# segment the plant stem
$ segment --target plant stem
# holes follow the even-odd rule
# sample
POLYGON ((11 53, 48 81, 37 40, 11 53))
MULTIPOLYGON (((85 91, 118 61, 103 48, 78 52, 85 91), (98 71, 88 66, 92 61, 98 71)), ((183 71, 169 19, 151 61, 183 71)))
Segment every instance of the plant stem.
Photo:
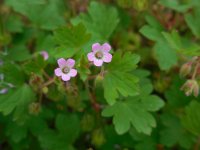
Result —
POLYGON ((47 86, 53 83, 54 83, 55 79, 54 81, 54 78, 51 78, 51 79, 42 85, 42 88, 47 86))
POLYGON ((194 71, 192 75, 192 79, 193 81, 196 77, 197 71, 199 67, 199 62, 197 62, 196 67, 195 65, 194 71))
POLYGON ((100 103, 99 105, 96 101, 96 98, 94 94, 90 91, 88 79, 85 81, 85 87, 89 95, 90 103, 91 101, 92 106, 96 112, 99 112, 100 110, 100 103))
POLYGON ((198 138, 196 143, 194 147, 194 150, 199 150, 200 142, 200 135, 199 138, 198 138))

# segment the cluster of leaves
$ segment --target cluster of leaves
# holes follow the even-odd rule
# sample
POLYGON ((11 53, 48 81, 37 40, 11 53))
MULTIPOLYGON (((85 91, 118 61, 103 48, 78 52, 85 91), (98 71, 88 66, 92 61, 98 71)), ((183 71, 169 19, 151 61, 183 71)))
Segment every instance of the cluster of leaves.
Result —
POLYGON ((0 93, 0 148, 18 150, 42 149, 53 150, 97 149, 101 150, 110 149, 130 149, 143 150, 168 149, 199 149, 200 123, 200 105, 199 98, 187 97, 179 90, 184 81, 177 76, 179 65, 191 57, 200 55, 200 46, 198 42, 200 35, 200 24, 198 20, 200 5, 199 0, 182 1, 178 0, 160 0, 155 3, 144 0, 117 0, 117 2, 91 1, 37 0, 32 1, 22 0, 5 0, 0 7, 0 90, 6 88, 6 92, 0 93), (92 66, 87 59, 87 53, 91 51, 91 45, 97 42, 102 43, 109 42, 112 46, 112 62, 100 68, 92 66), (57 58, 73 58, 76 62, 75 67, 78 71, 78 76, 66 83, 54 76, 57 58), (48 60, 44 60, 41 53, 44 49, 49 55, 48 60))

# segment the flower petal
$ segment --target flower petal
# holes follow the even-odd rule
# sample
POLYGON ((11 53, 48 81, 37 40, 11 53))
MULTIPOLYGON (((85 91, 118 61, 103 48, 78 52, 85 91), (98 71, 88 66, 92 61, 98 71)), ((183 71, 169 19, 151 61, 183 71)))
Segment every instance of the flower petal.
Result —
POLYGON ((75 60, 70 58, 70 59, 67 60, 67 66, 71 68, 74 67, 75 63, 75 60))
POLYGON ((101 49, 101 45, 98 43, 94 43, 92 46, 92 51, 95 52, 101 49))
POLYGON ((40 55, 41 54, 43 56, 44 60, 46 60, 50 57, 49 56, 47 51, 41 51, 40 55))
POLYGON ((103 60, 99 59, 94 59, 94 65, 97 66, 102 66, 103 62, 103 60))
POLYGON ((69 74, 71 77, 75 77, 77 74, 77 70, 75 69, 71 69, 69 73, 69 74))
POLYGON ((58 68, 54 70, 55 75, 58 76, 62 76, 63 73, 62 72, 61 68, 58 68))
POLYGON ((108 63, 111 62, 112 58, 112 55, 110 53, 104 52, 104 54, 103 61, 108 63))
POLYGON ((60 68, 62 68, 66 66, 67 62, 64 58, 61 58, 57 60, 57 62, 60 68))
POLYGON ((62 74, 62 80, 65 81, 69 81, 70 79, 70 75, 68 74, 62 74))
POLYGON ((93 52, 91 52, 87 54, 87 57, 89 61, 94 61, 95 57, 95 56, 93 52))
POLYGON ((105 43, 101 46, 103 51, 105 52, 109 52, 111 49, 111 48, 110 44, 106 43, 105 43))

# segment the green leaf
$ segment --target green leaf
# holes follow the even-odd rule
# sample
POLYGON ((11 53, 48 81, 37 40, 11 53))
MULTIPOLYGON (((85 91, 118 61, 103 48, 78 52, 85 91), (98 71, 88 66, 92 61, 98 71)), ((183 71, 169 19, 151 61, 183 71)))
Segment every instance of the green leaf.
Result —
POLYGON ((21 17, 19 17, 15 15, 11 15, 6 21, 6 23, 5 27, 8 31, 13 32, 22 32, 23 30, 23 24, 20 18, 21 17))
POLYGON ((143 35, 149 39, 154 41, 156 42, 154 47, 155 53, 155 58, 158 62, 159 66, 162 70, 168 70, 177 63, 177 58, 176 51, 172 48, 170 46, 167 42, 162 33, 164 30, 163 28, 157 20, 151 16, 147 16, 146 19, 146 20, 149 24, 150 25, 146 25, 141 28, 140 31, 143 35))
POLYGON ((27 133, 28 131, 26 126, 21 126, 15 123, 15 122, 12 122, 8 123, 8 124, 6 128, 6 135, 10 137, 12 141, 15 141, 13 142, 17 143, 24 139, 25 137, 26 139, 27 133))
POLYGON ((154 118, 150 112, 153 112, 159 110, 164 104, 162 100, 159 97, 151 95, 153 96, 145 96, 141 98, 133 97, 134 98, 129 98, 124 101, 120 101, 111 106, 109 106, 103 110, 102 115, 106 117, 110 117, 113 116, 113 123, 118 134, 122 134, 126 132, 130 129, 131 125, 140 133, 150 134, 152 130, 153 127, 156 127, 156 122, 154 118))
MULTIPOLYGON (((87 33, 86 30, 85 26, 82 24, 77 24, 79 25, 68 27, 62 27, 57 29, 54 33, 54 37, 56 41, 56 42, 59 46, 55 52, 55 55, 58 57, 62 56, 69 57, 73 56, 74 54, 78 52, 79 49, 87 43, 90 39, 90 34, 87 33)), ((82 48, 81 50, 83 51, 82 48)))
POLYGON ((88 10, 88 14, 82 14, 78 17, 72 20, 73 24, 77 24, 81 22, 85 25, 88 31, 93 34, 93 39, 97 40, 101 40, 104 41, 108 40, 111 35, 117 26, 117 25, 119 21, 117 10, 113 7, 104 5, 100 3, 95 2, 91 2, 89 7, 88 10))
POLYGON ((143 35, 149 39, 154 41, 158 41, 160 39, 161 35, 160 31, 157 30, 157 28, 152 27, 148 25, 144 25, 140 30, 140 31, 143 35))
POLYGON ((155 56, 159 64, 159 67, 163 70, 168 70, 177 63, 177 56, 176 51, 171 48, 167 43, 165 40, 159 40, 161 41, 157 42, 154 48, 155 50, 155 56))
POLYGON ((160 0, 160 3, 165 6, 175 10, 179 12, 185 12, 190 8, 192 7, 193 3, 192 1, 191 3, 191 0, 187 2, 183 3, 185 2, 181 2, 181 0, 160 0))
POLYGON ((175 51, 185 55, 195 56, 200 55, 200 45, 198 45, 185 37, 180 37, 180 36, 177 31, 173 30, 171 33, 163 32, 162 33, 164 37, 167 41, 170 47, 175 50, 175 51))
POLYGON ((200 9, 199 9, 200 7, 196 7, 198 8, 194 9, 194 14, 189 14, 189 13, 185 15, 185 20, 187 24, 195 36, 200 37, 200 22, 198 18, 200 17, 200 9))
POLYGON ((133 128, 132 128, 129 133, 130 133, 131 136, 133 140, 138 142, 135 144, 134 145, 135 150, 155 150, 157 146, 158 140, 158 135, 157 130, 154 130, 151 135, 147 135, 140 133, 139 133, 133 128))
POLYGON ((34 60, 27 61, 23 66, 23 68, 28 75, 30 75, 32 73, 41 74, 42 72, 42 68, 43 70, 46 65, 46 62, 43 57, 39 54, 38 57, 37 55, 35 59, 34 57, 34 60))
POLYGON ((11 88, 10 90, 7 94, 3 95, 0 96, 0 112, 1 112, 5 115, 7 115, 11 113, 13 111, 19 108, 22 110, 26 107, 27 109, 27 105, 36 98, 33 92, 29 86, 25 84, 23 86, 19 87, 16 89, 11 91, 11 88))
POLYGON ((188 105, 185 109, 185 114, 182 118, 182 122, 184 127, 189 130, 189 131, 195 135, 199 136, 200 134, 200 103, 196 101, 192 101, 189 106, 188 105))
POLYGON ((47 129, 41 132, 43 133, 39 136, 39 140, 43 149, 54 150, 74 150, 73 146, 72 145, 76 138, 78 137, 79 133, 80 126, 79 125, 80 123, 76 115, 68 115, 59 114, 56 118, 56 123, 55 123, 57 131, 53 130, 47 129))
POLYGON ((104 92, 104 96, 107 101, 110 105, 114 104, 116 100, 120 95, 120 94, 126 97, 129 96, 133 96, 138 94, 138 88, 137 81, 138 83, 138 78, 133 75, 133 74, 129 72, 132 71, 136 68, 136 64, 137 64, 139 60, 139 56, 134 54, 126 53, 123 57, 122 54, 120 52, 116 52, 114 56, 112 61, 107 67, 107 72, 104 78, 103 82, 104 92))
POLYGON ((49 1, 41 0, 36 0, 32 1, 22 0, 17 1, 13 0, 7 0, 6 3, 8 5, 12 7, 15 11, 20 13, 26 16, 33 22, 35 26, 40 27, 40 28, 49 30, 54 29, 58 26, 61 25, 63 25, 65 22, 64 18, 62 16, 64 6, 64 2, 59 0, 47 0, 49 1), (39 17, 38 15, 39 13, 39 17))
POLYGON ((179 76, 175 76, 170 87, 169 88, 165 93, 165 97, 167 100, 167 102, 166 102, 170 107, 175 108, 181 108, 185 106, 191 101, 191 97, 186 97, 183 91, 180 90, 180 88, 184 83, 184 81, 180 79, 180 77, 179 76))
POLYGON ((5 80, 5 81, 14 85, 15 86, 21 85, 24 84, 24 75, 18 65, 12 63, 8 63, 6 61, 2 67, 0 67, 0 72, 4 74, 5 80))
POLYGON ((162 144, 168 147, 171 147, 177 144, 177 143, 182 147, 187 149, 191 149, 194 142, 194 136, 193 136, 186 131, 181 124, 180 119, 177 117, 171 114, 164 114, 161 116, 161 120, 164 126, 163 130, 162 128, 160 134, 161 135, 161 139, 160 139, 162 144))
POLYGON ((8 50, 8 56, 7 54, 6 59, 16 61, 24 61, 31 58, 31 55, 29 51, 25 46, 26 45, 18 45, 14 47, 13 47, 8 50))

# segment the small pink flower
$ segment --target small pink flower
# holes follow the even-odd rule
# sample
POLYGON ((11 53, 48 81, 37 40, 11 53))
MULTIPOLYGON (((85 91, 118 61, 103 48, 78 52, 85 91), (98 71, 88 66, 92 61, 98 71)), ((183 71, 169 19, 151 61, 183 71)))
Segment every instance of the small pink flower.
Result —
POLYGON ((42 51, 39 53, 43 56, 44 60, 46 60, 50 57, 49 56, 47 51, 42 51))
POLYGON ((98 44, 100 43, 96 43, 92 45, 92 52, 88 53, 87 58, 88 56, 88 60, 93 62, 95 66, 101 66, 103 65, 103 61, 104 62, 108 63, 111 62, 112 58, 112 55, 108 52, 111 50, 111 46, 107 43, 105 43, 102 45, 98 44))
POLYGON ((61 77, 63 81, 69 81, 71 77, 75 77, 77 75, 77 71, 78 70, 74 69, 73 68, 75 64, 75 60, 73 59, 69 59, 65 60, 64 58, 61 58, 57 60, 57 62, 59 66, 60 67, 54 70, 56 71, 54 71, 56 76, 61 77))

